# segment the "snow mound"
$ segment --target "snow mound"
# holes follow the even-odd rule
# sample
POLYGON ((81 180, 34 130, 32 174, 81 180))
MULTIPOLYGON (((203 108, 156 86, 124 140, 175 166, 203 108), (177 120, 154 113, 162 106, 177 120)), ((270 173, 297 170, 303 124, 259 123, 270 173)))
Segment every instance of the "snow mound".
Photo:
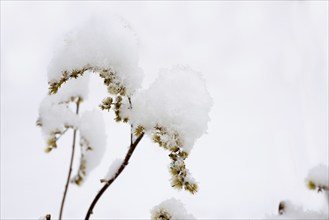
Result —
POLYGON ((119 17, 106 15, 106 16, 97 15, 97 17, 93 17, 67 34, 63 42, 58 46, 48 67, 48 82, 58 82, 63 75, 63 71, 68 71, 81 70, 85 68, 90 67, 97 70, 110 69, 115 72, 117 82, 126 87, 128 94, 140 86, 142 79, 142 73, 141 69, 138 65, 138 39, 129 24, 119 17))
POLYGON ((182 66, 175 66, 170 69, 162 69, 153 84, 147 89, 136 94, 132 97, 133 107, 128 116, 129 120, 132 124, 142 126, 147 133, 153 133, 155 127, 160 127, 165 129, 167 134, 160 137, 170 144, 170 142, 177 133, 183 148, 187 153, 191 150, 194 144, 195 140, 207 131, 207 126, 209 119, 209 112, 212 105, 212 100, 206 88, 205 82, 199 73, 188 67, 182 66))
POLYGON ((329 175, 328 166, 321 164, 319 164, 319 165, 313 168, 309 171, 307 176, 306 181, 310 183, 310 182, 315 184, 315 186, 325 188, 323 189, 329 190, 329 175))
POLYGON ((160 220, 165 219, 176 220, 187 219, 191 220, 196 218, 195 217, 187 212, 182 202, 176 199, 172 198, 167 200, 166 200, 161 203, 153 208, 151 211, 151 219, 154 220, 160 220))

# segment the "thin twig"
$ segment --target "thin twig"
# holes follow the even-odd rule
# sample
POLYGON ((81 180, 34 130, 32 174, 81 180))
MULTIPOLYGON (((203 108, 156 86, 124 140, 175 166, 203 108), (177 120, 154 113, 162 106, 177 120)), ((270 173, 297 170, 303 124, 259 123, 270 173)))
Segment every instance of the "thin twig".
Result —
POLYGON ((56 141, 57 141, 68 131, 69 127, 67 127, 57 138, 56 136, 56 141))
MULTIPOLYGON (((59 216, 59 220, 63 219, 62 218, 63 210, 66 197, 70 180, 71 178, 72 168, 74 156, 75 149, 76 135, 77 129, 74 129, 73 136, 72 150, 70 164, 69 168, 68 175, 67 179, 63 196, 61 204, 59 216)), ((79 97, 76 103, 76 113, 78 116, 79 111, 80 99, 79 97)))
MULTIPOLYGON (((130 136, 131 143, 130 143, 132 146, 133 142, 133 124, 131 124, 130 128, 131 126, 130 133, 131 133, 130 136)), ((128 108, 132 109, 132 104, 131 99, 129 96, 128 99, 130 107, 128 108)))
POLYGON ((144 133, 142 133, 130 146, 128 151, 123 162, 113 177, 109 180, 108 180, 97 194, 91 204, 86 215, 85 220, 89 220, 90 216, 93 212, 93 208, 94 208, 97 202, 102 195, 107 189, 116 179, 118 177, 128 164, 129 160, 138 144, 143 137, 144 135, 144 133))

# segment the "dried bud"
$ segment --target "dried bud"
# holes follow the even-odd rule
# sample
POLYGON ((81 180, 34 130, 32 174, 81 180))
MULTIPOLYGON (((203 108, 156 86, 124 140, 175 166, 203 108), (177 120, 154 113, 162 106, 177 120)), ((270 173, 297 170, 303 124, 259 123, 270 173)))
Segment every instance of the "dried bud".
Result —
POLYGON ((134 132, 136 136, 139 136, 143 133, 144 129, 143 127, 139 125, 139 126, 136 127, 135 132, 134 132))
POLYGON ((170 220, 172 219, 172 215, 171 217, 170 213, 163 209, 160 209, 160 210, 154 213, 152 217, 152 220, 170 220))
POLYGON ((198 190, 198 185, 195 183, 193 183, 185 182, 184 187, 185 190, 187 190, 193 194, 195 194, 198 190))

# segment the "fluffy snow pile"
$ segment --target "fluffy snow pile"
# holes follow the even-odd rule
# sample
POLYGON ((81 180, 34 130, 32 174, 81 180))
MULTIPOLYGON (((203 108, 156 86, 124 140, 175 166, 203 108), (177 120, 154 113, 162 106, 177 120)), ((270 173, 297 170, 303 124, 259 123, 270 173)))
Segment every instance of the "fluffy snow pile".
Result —
POLYGON ((65 128, 70 127, 77 128, 79 123, 79 120, 77 116, 70 110, 68 108, 66 104, 59 104, 52 99, 52 97, 46 97, 41 103, 39 109, 39 117, 38 121, 41 125, 43 135, 46 140, 48 140, 53 137, 56 133, 60 133, 64 132, 65 128))
POLYGON ((206 88, 205 82, 199 73, 187 67, 181 66, 176 66, 170 69, 164 69, 160 71, 159 75, 152 85, 147 89, 137 94, 132 97, 133 106, 132 110, 128 115, 129 121, 133 124, 142 126, 146 132, 152 133, 155 127, 161 127, 166 129, 167 135, 161 135, 162 142, 169 142, 177 132, 182 143, 182 147, 186 152, 190 151, 196 139, 206 132, 209 119, 209 112, 212 104, 212 100, 206 88))
POLYGON ((154 220, 178 220, 187 219, 191 220, 196 218, 195 217, 187 212, 183 204, 183 203, 176 199, 172 198, 167 200, 166 200, 161 203, 153 208, 151 211, 151 219, 154 220))
POLYGON ((68 82, 62 86, 59 92, 53 95, 45 97, 40 104, 39 109, 39 119, 38 123, 40 123, 43 134, 47 141, 50 137, 56 135, 53 133, 62 133, 66 127, 70 127, 77 128, 79 125, 79 119, 77 115, 69 109, 69 103, 74 99, 78 98, 83 99, 87 99, 89 80, 88 82, 89 77, 87 75, 72 81, 68 82))
POLYGON ((128 93, 133 91, 140 86, 142 79, 142 72, 138 65, 138 40, 132 28, 122 19, 118 17, 106 15, 106 17, 97 15, 72 31, 66 35, 64 42, 58 46, 48 67, 48 82, 58 82, 63 75, 64 71, 80 70, 87 67, 98 70, 109 69, 113 70, 116 75, 116 81, 120 83, 126 88, 128 93))
POLYGON ((85 112, 81 117, 79 127, 81 142, 86 144, 84 148, 85 152, 84 152, 83 156, 86 161, 86 167, 85 171, 87 176, 92 170, 98 166, 102 159, 105 152, 106 141, 105 126, 102 115, 99 111, 94 110, 94 111, 85 112))
POLYGON ((318 190, 322 190, 323 189, 328 191, 329 189, 329 173, 328 166, 322 165, 324 164, 319 164, 319 165, 311 169, 308 173, 306 180, 308 183, 309 188, 316 187, 313 189, 318 188, 318 190))
POLYGON ((86 99, 88 94, 88 87, 89 79, 88 74, 76 80, 73 80, 64 84, 59 92, 53 95, 45 97, 42 101, 39 108, 39 123, 43 124, 41 126, 44 137, 48 140, 57 133, 62 133, 66 127, 70 127, 77 128, 78 126, 79 120, 75 113, 72 112, 68 107, 68 103, 73 99, 78 97, 81 99, 86 99))
POLYGON ((320 212, 318 212, 310 210, 304 210, 302 207, 294 205, 292 202, 288 201, 284 201, 280 203, 279 212, 280 215, 272 216, 268 216, 268 219, 315 219, 328 219, 328 214, 320 212))

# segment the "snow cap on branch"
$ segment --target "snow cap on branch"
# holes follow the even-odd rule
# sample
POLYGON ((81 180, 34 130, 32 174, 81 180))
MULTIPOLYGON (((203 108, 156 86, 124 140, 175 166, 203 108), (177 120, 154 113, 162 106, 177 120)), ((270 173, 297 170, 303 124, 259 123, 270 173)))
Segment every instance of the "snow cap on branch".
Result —
POLYGON ((59 104, 58 105, 57 98, 58 97, 48 96, 41 102, 39 109, 39 117, 37 123, 41 128, 43 135, 48 143, 49 147, 56 148, 56 135, 62 134, 66 128, 70 127, 77 128, 79 123, 79 118, 69 109, 65 103, 59 104))
POLYGON ((154 220, 178 220, 187 219, 191 220, 196 218, 195 217, 187 212, 182 202, 174 198, 173 198, 166 200, 161 203, 153 208, 151 211, 151 219, 154 220))
POLYGON ((161 141, 165 142, 169 145, 174 145, 179 141, 183 148, 187 153, 191 150, 196 139, 206 132, 209 119, 209 112, 212 105, 212 100, 207 90, 205 82, 199 73, 188 67, 182 66, 175 66, 170 69, 162 69, 153 84, 147 89, 139 93, 132 97, 133 105, 132 111, 128 117, 130 122, 135 125, 139 125, 143 127, 146 132, 152 133, 157 126, 166 130, 165 134, 161 135, 161 141))
POLYGON ((79 102, 82 100, 87 98, 89 78, 89 76, 85 75, 78 79, 73 81, 68 82, 62 86, 61 90, 54 94, 50 96, 46 96, 40 104, 39 111, 39 117, 37 123, 41 127, 43 135, 48 143, 47 151, 57 147, 56 143, 58 136, 62 135, 66 128, 78 128, 80 120, 76 114, 69 109, 69 102, 79 102))
POLYGON ((101 70, 110 70, 115 73, 115 77, 116 83, 119 83, 126 88, 127 92, 130 93, 140 86, 142 79, 142 72, 138 65, 138 41, 134 32, 128 23, 121 18, 116 16, 102 16, 98 15, 93 17, 66 35, 64 42, 58 46, 48 67, 48 80, 50 83, 59 82, 63 77, 64 73, 68 74, 83 70, 83 72, 78 74, 83 74, 84 70, 88 69, 100 71, 101 70))
POLYGON ((44 134, 46 134, 57 131, 61 131, 65 129, 65 127, 74 127, 74 128, 78 127, 79 121, 78 117, 71 111, 69 109, 65 104, 59 104, 49 97, 46 97, 41 103, 39 109, 40 121, 42 125, 42 130, 44 134))
POLYGON ((306 179, 308 187, 313 190, 318 189, 316 190, 320 191, 324 190, 329 191, 329 173, 328 166, 321 164, 319 164, 319 165, 313 168, 309 171, 306 179))

